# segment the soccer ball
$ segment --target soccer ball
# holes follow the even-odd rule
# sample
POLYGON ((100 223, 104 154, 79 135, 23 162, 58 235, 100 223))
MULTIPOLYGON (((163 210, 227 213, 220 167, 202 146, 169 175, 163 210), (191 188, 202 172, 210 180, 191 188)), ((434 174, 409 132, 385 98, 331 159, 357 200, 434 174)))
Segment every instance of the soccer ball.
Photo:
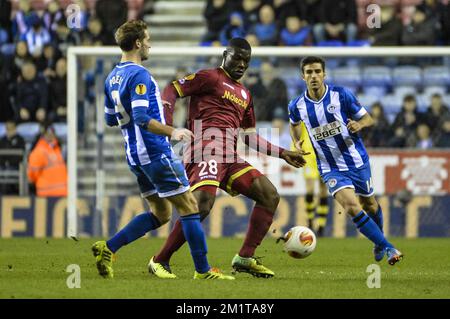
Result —
POLYGON ((295 226, 288 231, 284 236, 284 247, 283 251, 287 253, 291 257, 299 259, 305 258, 311 254, 314 250, 317 242, 316 237, 313 231, 307 227, 303 226, 295 226))

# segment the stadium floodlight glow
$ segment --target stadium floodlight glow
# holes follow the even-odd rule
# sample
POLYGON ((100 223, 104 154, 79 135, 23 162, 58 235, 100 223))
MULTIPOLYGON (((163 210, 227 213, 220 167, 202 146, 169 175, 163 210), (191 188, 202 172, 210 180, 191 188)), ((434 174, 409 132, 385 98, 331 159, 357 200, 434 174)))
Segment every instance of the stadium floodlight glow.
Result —
MULTIPOLYGON (((68 183, 67 226, 67 237, 76 237, 78 233, 77 220, 78 216, 76 203, 78 198, 77 185, 78 180, 77 175, 77 122, 78 114, 77 83, 78 77, 77 58, 81 56, 119 57, 122 51, 117 47, 106 47, 69 47, 67 55, 68 66, 67 67, 67 121, 68 125, 67 138, 68 183)), ((257 47, 252 49, 252 56, 267 57, 287 57, 300 58, 305 56, 314 55, 325 57, 352 57, 356 58, 367 57, 450 57, 450 47, 331 47, 257 47)), ((155 46, 150 49, 150 58, 159 56, 166 57, 164 56, 184 57, 189 56, 208 57, 215 56, 220 57, 225 47, 159 47, 155 46)), ((101 192, 97 192, 96 196, 100 196, 101 192)))

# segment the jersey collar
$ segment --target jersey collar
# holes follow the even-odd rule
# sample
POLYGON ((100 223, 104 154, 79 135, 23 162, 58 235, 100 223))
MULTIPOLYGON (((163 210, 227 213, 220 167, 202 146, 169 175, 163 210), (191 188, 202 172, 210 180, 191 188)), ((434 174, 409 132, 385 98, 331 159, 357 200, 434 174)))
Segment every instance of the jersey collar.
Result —
POLYGON ((304 94, 305 98, 306 99, 311 102, 316 104, 321 103, 326 96, 328 92, 329 86, 325 84, 326 89, 322 97, 317 101, 313 100, 308 97, 308 91, 307 88, 304 94))

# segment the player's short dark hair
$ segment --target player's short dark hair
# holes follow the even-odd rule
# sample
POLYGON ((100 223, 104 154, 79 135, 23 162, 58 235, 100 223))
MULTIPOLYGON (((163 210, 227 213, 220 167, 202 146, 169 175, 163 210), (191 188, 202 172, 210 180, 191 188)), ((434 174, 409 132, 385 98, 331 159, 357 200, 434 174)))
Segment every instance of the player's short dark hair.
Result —
POLYGON ((304 73, 304 67, 307 65, 315 63, 320 63, 322 67, 322 70, 325 71, 325 61, 323 58, 316 56, 308 56, 302 59, 300 64, 302 73, 304 73))
POLYGON ((231 39, 228 44, 228 47, 234 48, 238 48, 246 50, 251 51, 251 47, 247 40, 243 38, 236 37, 231 39))
POLYGON ((115 34, 115 38, 116 42, 123 51, 129 51, 133 50, 136 40, 140 40, 142 41, 145 37, 145 30, 147 30, 147 26, 145 22, 141 20, 132 20, 126 22, 120 26, 117 30, 115 34))

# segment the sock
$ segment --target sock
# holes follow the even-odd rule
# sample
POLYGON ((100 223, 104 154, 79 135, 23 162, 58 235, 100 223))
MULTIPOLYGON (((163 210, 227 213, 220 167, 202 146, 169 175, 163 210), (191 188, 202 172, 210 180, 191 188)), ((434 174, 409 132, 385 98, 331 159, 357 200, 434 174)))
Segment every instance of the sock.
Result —
MULTIPOLYGON (((158 263, 169 263, 172 256, 177 250, 183 246, 186 241, 181 224, 180 219, 178 219, 175 223, 164 245, 161 249, 159 253, 155 256, 154 261, 158 263)), ((200 221, 204 220, 208 214, 201 214, 200 221)))
POLYGON ((206 257, 207 251, 207 247, 206 240, 200 220, 200 215, 199 213, 191 215, 185 216, 181 216, 179 218, 183 231, 185 237, 189 245, 192 257, 194 262, 195 268, 198 273, 206 273, 210 268, 206 257))
POLYGON ((320 198, 319 205, 317 209, 318 221, 318 226, 323 228, 324 227, 326 226, 327 217, 328 213, 327 199, 326 197, 324 198, 320 198))
POLYGON ((244 257, 252 257, 256 249, 261 243, 269 228, 272 223, 274 213, 266 208, 255 205, 251 215, 247 232, 245 240, 241 249, 239 252, 239 256, 244 257))
POLYGON ((134 217, 124 228, 114 235, 111 239, 107 241, 107 245, 110 250, 114 253, 121 248, 121 247, 130 243, 141 237, 151 230, 155 229, 161 226, 161 224, 154 214, 150 212, 145 212, 141 214, 134 217))
POLYGON ((316 206, 314 202, 314 198, 312 194, 306 194, 305 198, 306 204, 307 217, 308 221, 308 225, 310 228, 313 227, 313 221, 315 217, 315 214, 316 206))
POLYGON ((355 224, 360 232, 373 242, 374 244, 383 248, 388 247, 394 247, 386 239, 376 223, 368 216, 362 211, 352 219, 355 224))
POLYGON ((374 214, 368 213, 369 217, 373 219, 376 224, 377 224, 381 231, 383 231, 383 217, 382 210, 380 205, 378 205, 378 209, 376 213, 374 214))

